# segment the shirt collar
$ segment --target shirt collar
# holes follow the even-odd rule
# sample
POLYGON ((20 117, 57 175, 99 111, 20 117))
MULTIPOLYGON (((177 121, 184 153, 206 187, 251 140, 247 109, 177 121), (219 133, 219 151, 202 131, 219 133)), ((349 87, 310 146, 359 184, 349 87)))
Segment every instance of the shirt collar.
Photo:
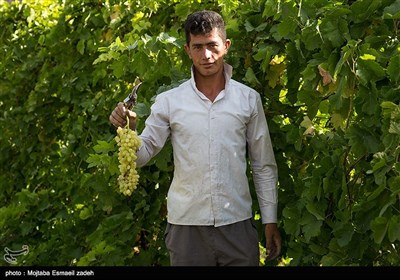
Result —
MULTIPOLYGON (((229 83, 231 79, 233 70, 233 67, 229 64, 225 62, 224 65, 225 86, 225 91, 228 89, 229 83)), ((196 85, 194 77, 194 67, 192 64, 191 69, 191 77, 190 81, 194 89, 196 89, 196 91, 198 91, 196 85)))

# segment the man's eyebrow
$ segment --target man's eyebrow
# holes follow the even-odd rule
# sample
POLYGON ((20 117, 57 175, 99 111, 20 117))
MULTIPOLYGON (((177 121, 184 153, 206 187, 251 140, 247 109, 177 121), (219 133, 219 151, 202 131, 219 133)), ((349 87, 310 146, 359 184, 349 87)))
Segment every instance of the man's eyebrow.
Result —
POLYGON ((209 45, 214 45, 219 43, 216 41, 210 41, 212 42, 208 42, 204 44, 198 43, 193 43, 192 46, 196 47, 200 46, 209 45))

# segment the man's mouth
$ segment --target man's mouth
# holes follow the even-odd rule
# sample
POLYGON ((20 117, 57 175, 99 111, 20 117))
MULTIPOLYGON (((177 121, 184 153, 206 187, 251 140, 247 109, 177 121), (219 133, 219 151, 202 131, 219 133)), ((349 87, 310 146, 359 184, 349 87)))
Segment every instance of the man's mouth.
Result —
POLYGON ((202 64, 203 67, 208 68, 214 65, 214 63, 205 63, 207 64, 202 64))

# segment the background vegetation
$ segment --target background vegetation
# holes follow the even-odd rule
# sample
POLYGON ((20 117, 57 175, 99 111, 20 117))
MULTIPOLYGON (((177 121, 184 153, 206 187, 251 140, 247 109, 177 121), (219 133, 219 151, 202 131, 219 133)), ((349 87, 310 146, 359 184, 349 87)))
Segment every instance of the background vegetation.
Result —
MULTIPOLYGON (((314 266, 367 266, 400 265, 400 50, 399 43, 400 1, 388 0, 335 1, 321 0, 251 0, 247 1, 231 0, 208 1, 196 0, 63 0, 23 0, 10 2, 0 1, 0 249, 20 250, 24 244, 29 246, 29 254, 19 256, 16 265, 109 266, 168 266, 169 261, 163 238, 166 221, 166 196, 173 169, 170 144, 140 171, 140 185, 132 197, 125 197, 116 191, 117 166, 115 132, 107 118, 117 102, 122 100, 139 80, 143 81, 136 110, 140 118, 138 129, 140 133, 155 95, 189 77, 190 62, 183 51, 184 35, 182 25, 187 15, 196 10, 208 8, 221 12, 226 20, 228 35, 234 43, 226 60, 234 66, 234 78, 255 88, 262 95, 279 168, 279 225, 283 239, 282 259, 263 265, 314 266)), ((254 203, 254 214, 262 236, 257 203, 254 203)), ((10 265, 1 259, 0 265, 10 265)))

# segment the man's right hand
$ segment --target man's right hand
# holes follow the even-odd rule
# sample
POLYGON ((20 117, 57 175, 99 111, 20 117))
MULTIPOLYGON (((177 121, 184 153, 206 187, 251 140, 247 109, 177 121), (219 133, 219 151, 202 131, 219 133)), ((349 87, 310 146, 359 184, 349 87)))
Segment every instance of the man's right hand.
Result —
POLYGON ((130 129, 135 130, 136 128, 136 113, 130 110, 126 109, 123 102, 119 102, 109 117, 110 122, 116 127, 125 127, 127 122, 126 117, 127 115, 129 118, 129 125, 130 129))

